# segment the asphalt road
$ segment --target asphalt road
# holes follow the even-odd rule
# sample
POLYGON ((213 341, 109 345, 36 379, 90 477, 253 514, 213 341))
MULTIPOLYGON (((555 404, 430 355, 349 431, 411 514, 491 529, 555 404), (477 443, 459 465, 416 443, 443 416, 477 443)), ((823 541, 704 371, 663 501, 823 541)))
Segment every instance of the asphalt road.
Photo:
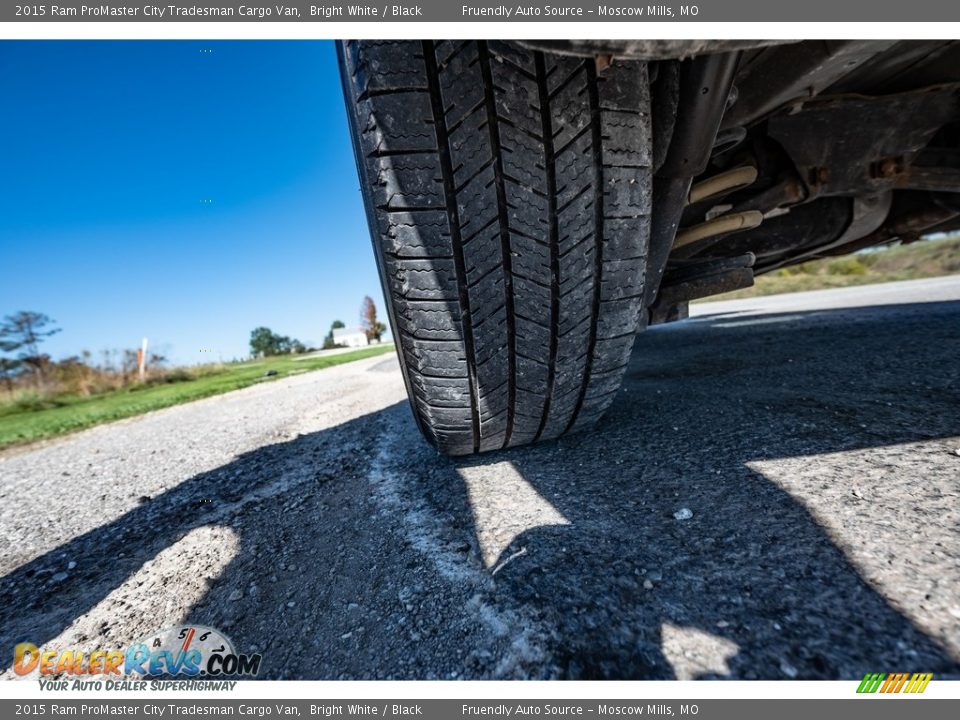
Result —
POLYGON ((239 651, 263 653, 263 678, 859 678, 867 671, 921 671, 960 676, 960 279, 955 278, 696 306, 696 319, 652 329, 639 338, 622 393, 596 431, 533 448, 454 462, 439 456, 420 439, 408 409, 395 358, 376 358, 303 375, 127 420, 0 456, 0 649, 25 640, 50 647, 119 648, 159 628, 185 622, 215 626, 231 636, 239 651))

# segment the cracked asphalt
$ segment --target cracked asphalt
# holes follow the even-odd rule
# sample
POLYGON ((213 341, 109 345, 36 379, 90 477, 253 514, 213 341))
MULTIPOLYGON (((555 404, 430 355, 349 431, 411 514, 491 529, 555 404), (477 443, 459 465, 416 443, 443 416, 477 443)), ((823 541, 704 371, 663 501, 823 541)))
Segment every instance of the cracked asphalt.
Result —
POLYGON ((455 461, 440 456, 421 439, 410 416, 396 358, 375 358, 268 383, 0 454, 0 649, 25 641, 55 647, 117 648, 171 624, 198 623, 221 629, 241 652, 260 652, 264 678, 858 678, 868 671, 921 671, 960 678, 960 277, 698 305, 691 321, 652 328, 639 338, 620 398, 594 431, 536 447, 455 461))

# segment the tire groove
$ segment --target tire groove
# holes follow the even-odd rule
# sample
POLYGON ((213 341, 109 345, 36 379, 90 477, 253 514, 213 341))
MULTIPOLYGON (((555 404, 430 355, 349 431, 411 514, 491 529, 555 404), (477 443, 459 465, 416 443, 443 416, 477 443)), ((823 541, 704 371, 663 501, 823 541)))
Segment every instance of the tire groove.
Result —
POLYGON ((368 99, 390 95, 415 92, 420 93, 424 93, 429 92, 429 88, 416 86, 405 86, 401 87, 384 88, 372 90, 367 90, 357 97, 357 103, 368 99))
POLYGON ((561 206, 558 207, 557 212, 558 215, 562 213, 574 202, 581 196, 588 192, 591 188, 590 184, 586 185, 580 190, 577 193, 561 206))
POLYGON ((556 151, 555 156, 558 157, 566 152, 573 144, 587 133, 591 129, 589 125, 579 131, 566 143, 560 149, 556 151))
POLYGON ((490 134, 491 152, 494 159, 494 169, 496 194, 497 198, 504 283, 508 356, 508 390, 506 430, 502 447, 508 447, 512 436, 516 401, 516 335, 514 317, 514 305, 509 225, 500 139, 499 120, 493 88, 494 84, 490 64, 490 53, 487 41, 478 41, 477 48, 488 118, 487 126, 490 134))
POLYGON ((535 57, 538 92, 540 104, 542 131, 544 140, 545 168, 548 202, 550 266, 550 339, 547 364, 548 370, 547 385, 541 419, 534 437, 534 442, 540 441, 549 417, 556 379, 556 367, 559 339, 559 231, 558 224, 556 174, 550 101, 545 59, 542 53, 536 53, 535 57))
POLYGON ((528 190, 533 194, 539 197, 546 199, 548 194, 532 186, 528 183, 508 174, 504 173, 504 178, 513 183, 528 190))
POLYGON ((417 149, 407 150, 403 149, 395 150, 382 150, 378 149, 369 153, 366 157, 375 159, 408 155, 436 155, 438 149, 432 148, 426 149, 417 149))
POLYGON ((423 41, 422 45, 424 58, 424 63, 429 86, 442 174, 451 239, 455 262, 455 271, 457 276, 461 323, 465 350, 468 360, 466 364, 470 397, 473 452, 478 452, 480 432, 479 423, 477 382, 473 365, 469 360, 474 356, 470 309, 463 249, 460 234, 460 220, 454 189, 454 180, 440 87, 439 74, 433 41, 423 41))
POLYGON ((481 164, 480 168, 476 171, 458 187, 454 191, 458 194, 463 191, 466 187, 478 177, 494 163, 494 159, 492 157, 491 159, 481 164))
MULTIPOLYGON (((464 124, 468 120, 475 115, 478 111, 484 107, 484 102, 481 101, 470 108, 470 110, 451 126, 447 130, 447 135, 450 136, 464 124)), ((445 115, 453 111, 453 107, 447 109, 445 115)))
POLYGON ((523 231, 519 230, 515 227, 511 227, 511 234, 512 234, 530 241, 542 247, 550 247, 550 243, 539 239, 523 231))
POLYGON ((593 291, 589 337, 581 388, 574 410, 564 432, 569 432, 575 423, 583 407, 591 377, 597 337, 597 331, 602 295, 601 282, 603 267, 604 207, 604 168, 602 160, 602 140, 601 113, 595 65, 586 62, 587 85, 590 110, 590 126, 592 133, 592 145, 595 195, 593 204, 594 216, 594 235, 595 241, 593 279, 593 291))
POLYGON ((507 57, 498 53, 492 53, 498 60, 500 62, 509 67, 518 73, 533 81, 537 81, 537 76, 526 69, 517 64, 507 57))
POLYGON ((480 227, 467 236, 463 238, 463 244, 465 245, 477 238, 477 237, 491 226, 498 222, 498 219, 495 217, 485 223, 480 227))
POLYGON ((583 69, 589 64, 585 62, 580 65, 558 84, 556 88, 548 96, 550 100, 551 100, 562 92, 583 69))

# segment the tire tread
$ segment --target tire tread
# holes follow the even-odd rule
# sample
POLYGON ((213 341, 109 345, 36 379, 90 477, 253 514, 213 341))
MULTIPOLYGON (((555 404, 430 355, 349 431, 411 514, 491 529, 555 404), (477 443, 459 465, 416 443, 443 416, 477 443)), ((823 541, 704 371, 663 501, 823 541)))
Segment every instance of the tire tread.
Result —
POLYGON ((592 61, 533 52, 509 42, 347 41, 340 48, 344 83, 374 242, 411 403, 424 434, 446 454, 463 455, 550 439, 595 423, 615 397, 641 322, 651 197, 650 111, 646 66, 643 62, 617 61, 598 76, 592 61))

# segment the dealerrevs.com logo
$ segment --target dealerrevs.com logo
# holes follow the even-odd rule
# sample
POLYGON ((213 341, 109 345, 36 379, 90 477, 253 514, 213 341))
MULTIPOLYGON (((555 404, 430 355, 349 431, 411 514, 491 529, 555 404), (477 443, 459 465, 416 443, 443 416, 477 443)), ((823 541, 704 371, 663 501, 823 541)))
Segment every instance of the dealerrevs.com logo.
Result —
POLYGON ((198 625, 183 625, 163 629, 138 640, 125 649, 87 651, 82 649, 42 650, 32 643, 21 643, 15 647, 13 669, 18 676, 37 673, 42 677, 132 677, 136 678, 156 676, 198 678, 242 676, 256 676, 259 671, 262 658, 260 654, 238 654, 229 638, 216 629, 198 625))

